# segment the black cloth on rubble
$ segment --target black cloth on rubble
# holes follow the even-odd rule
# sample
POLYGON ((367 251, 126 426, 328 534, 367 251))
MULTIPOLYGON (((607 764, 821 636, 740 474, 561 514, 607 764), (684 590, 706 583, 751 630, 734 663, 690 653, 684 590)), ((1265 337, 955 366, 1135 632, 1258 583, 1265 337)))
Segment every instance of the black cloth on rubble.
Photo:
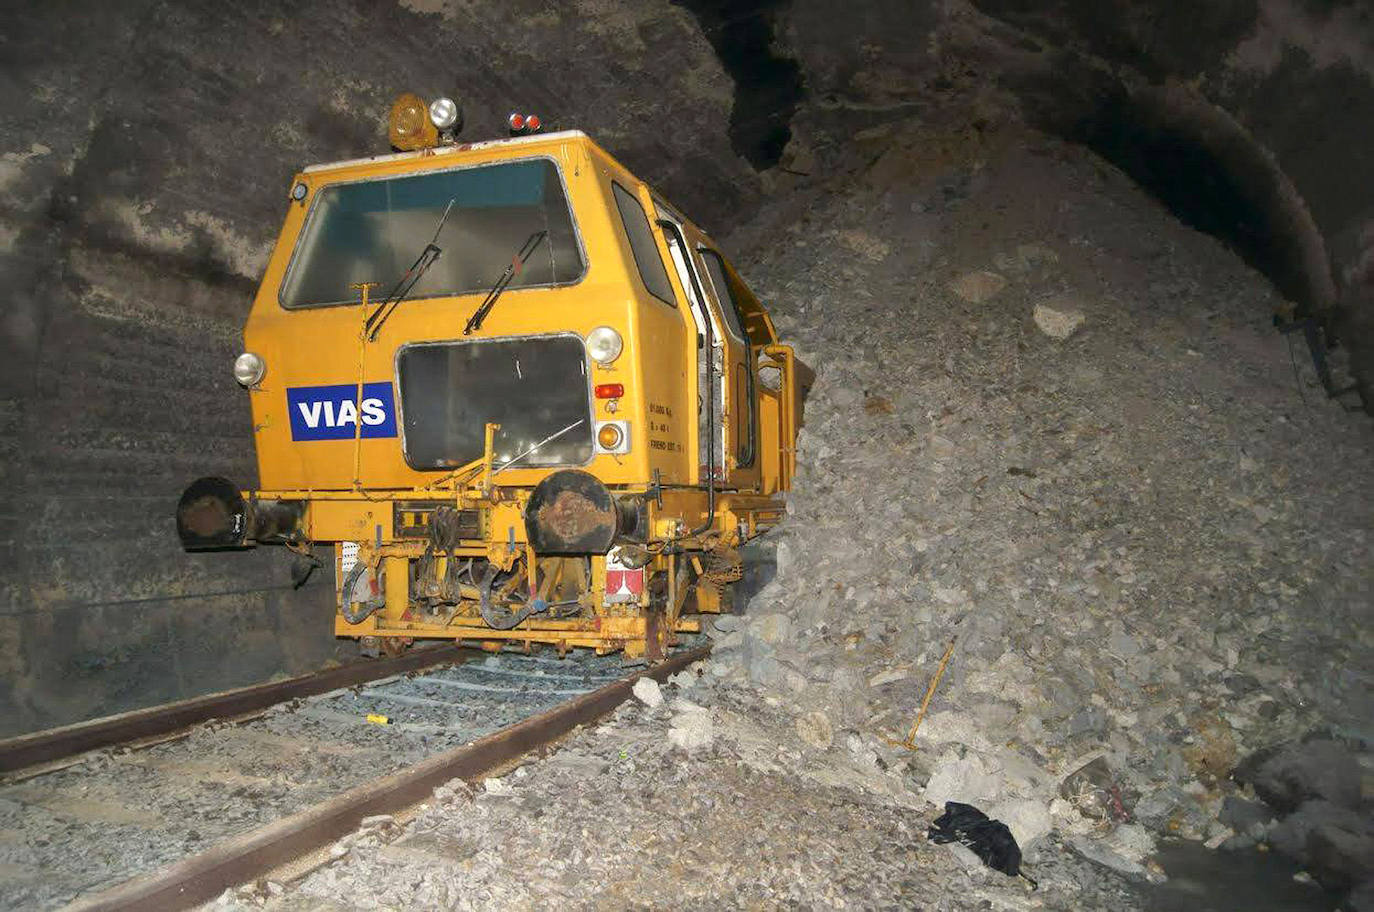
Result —
POLYGON ((957 842, 969 848, 987 865, 1010 876, 1025 876, 1020 869, 1022 857, 1020 849, 1008 827, 1000 821, 991 819, 974 806, 949 800, 945 805, 945 812, 932 823, 927 834, 929 840, 938 844, 957 842))

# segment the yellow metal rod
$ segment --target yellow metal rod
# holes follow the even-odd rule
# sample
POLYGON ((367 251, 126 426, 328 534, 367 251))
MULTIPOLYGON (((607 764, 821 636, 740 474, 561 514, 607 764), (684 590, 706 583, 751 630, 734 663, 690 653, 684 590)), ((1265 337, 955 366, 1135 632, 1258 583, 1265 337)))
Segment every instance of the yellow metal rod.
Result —
POLYGON ((950 659, 956 643, 957 637, 953 637, 948 644, 937 670, 929 686, 919 710, 918 715, 909 733, 903 743, 906 747, 914 749, 914 739, 927 711, 936 689, 950 659))
POLYGON ((485 424, 484 443, 484 453, 482 465, 483 475, 482 488, 484 495, 489 495, 492 489, 492 482, 494 458, 494 441, 495 435, 500 428, 500 423, 488 422, 485 424))

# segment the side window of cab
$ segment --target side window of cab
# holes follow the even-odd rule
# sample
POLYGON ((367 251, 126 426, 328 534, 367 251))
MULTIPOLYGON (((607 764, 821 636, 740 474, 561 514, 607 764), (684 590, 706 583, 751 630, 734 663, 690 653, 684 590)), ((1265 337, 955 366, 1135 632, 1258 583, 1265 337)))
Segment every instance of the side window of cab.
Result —
POLYGON ((626 236, 641 280, 646 290, 652 295, 672 307, 676 307, 674 295, 666 270, 659 253, 645 210, 636 196, 617 182, 612 181, 613 194, 626 236))
POLYGON ((748 345, 749 341, 744 329, 738 301, 725 269, 721 255, 708 247, 702 247, 698 250, 707 269, 711 283, 715 290, 717 299, 720 303, 727 329, 737 342, 748 345))

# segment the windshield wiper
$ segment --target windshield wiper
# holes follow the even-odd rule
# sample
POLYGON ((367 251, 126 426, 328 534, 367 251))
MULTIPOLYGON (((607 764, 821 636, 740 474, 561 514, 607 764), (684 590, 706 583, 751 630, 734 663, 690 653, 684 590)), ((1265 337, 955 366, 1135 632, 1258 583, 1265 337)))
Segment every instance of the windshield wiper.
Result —
POLYGON ((384 300, 369 316, 364 326, 364 335, 368 342, 374 342, 382 326, 401 302, 405 300, 420 279, 432 264, 440 258, 442 251, 437 242, 457 197, 451 198, 438 222, 432 238, 409 269, 403 275, 384 300))
POLYGON ((529 236, 488 293, 485 299, 465 325, 464 335, 468 335, 480 328, 482 323, 497 301, 516 275, 520 274, 529 258, 549 233, 545 230, 535 232, 529 236))
POLYGON ((540 441, 504 463, 493 471, 493 475, 505 470, 516 462, 538 451, 540 447, 558 438, 584 423, 585 419, 579 418, 578 420, 540 441))

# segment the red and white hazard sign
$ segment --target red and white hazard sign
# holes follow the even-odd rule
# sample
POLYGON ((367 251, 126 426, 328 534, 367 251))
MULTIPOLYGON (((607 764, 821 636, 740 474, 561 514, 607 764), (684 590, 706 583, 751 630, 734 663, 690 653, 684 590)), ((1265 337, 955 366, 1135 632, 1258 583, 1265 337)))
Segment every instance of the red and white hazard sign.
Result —
POLYGON ((606 564, 605 596, 604 601, 606 605, 630 603, 637 603, 644 590, 645 571, 643 567, 636 569, 630 568, 619 560, 619 549, 612 549, 607 556, 606 564))

